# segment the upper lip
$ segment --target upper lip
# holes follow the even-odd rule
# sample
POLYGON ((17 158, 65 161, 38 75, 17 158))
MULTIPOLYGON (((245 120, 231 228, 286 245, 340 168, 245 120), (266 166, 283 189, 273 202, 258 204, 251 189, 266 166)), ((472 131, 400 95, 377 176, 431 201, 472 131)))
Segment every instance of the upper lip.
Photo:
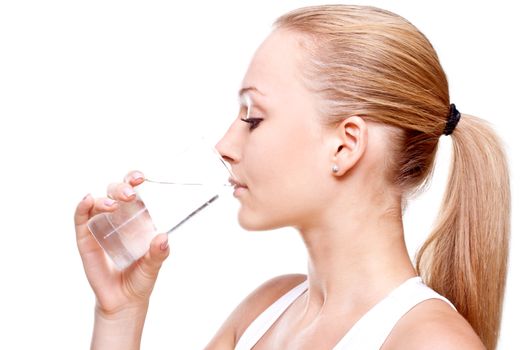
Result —
POLYGON ((241 187, 247 188, 247 186, 246 185, 241 183, 234 179, 235 178, 230 177, 229 180, 230 184, 236 188, 241 187))

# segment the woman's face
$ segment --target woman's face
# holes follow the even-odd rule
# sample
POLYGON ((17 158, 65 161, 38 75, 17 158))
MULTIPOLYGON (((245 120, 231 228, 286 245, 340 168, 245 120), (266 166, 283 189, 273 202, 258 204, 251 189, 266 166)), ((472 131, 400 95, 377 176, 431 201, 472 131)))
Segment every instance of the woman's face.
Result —
POLYGON ((252 102, 251 115, 246 115, 247 107, 241 107, 240 113, 216 147, 221 154, 232 166, 232 170, 238 180, 247 187, 236 190, 235 195, 240 202, 239 221, 243 228, 253 230, 263 230, 286 226, 301 227, 314 220, 326 206, 330 191, 328 187, 330 175, 331 157, 335 152, 326 141, 326 130, 321 126, 316 108, 316 97, 301 84, 301 68, 302 52, 295 34, 277 29, 264 41, 255 54, 243 81, 241 92, 247 95, 252 102), (252 125, 241 120, 246 117, 262 119, 252 125))

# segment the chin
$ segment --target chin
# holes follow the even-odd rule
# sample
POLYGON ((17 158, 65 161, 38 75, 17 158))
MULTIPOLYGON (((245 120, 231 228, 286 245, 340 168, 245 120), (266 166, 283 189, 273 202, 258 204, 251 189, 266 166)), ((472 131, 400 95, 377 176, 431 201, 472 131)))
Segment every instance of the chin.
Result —
POLYGON ((240 211, 238 215, 238 221, 241 227, 246 230, 251 231, 264 231, 276 229, 290 225, 281 224, 274 221, 268 220, 264 220, 264 218, 254 216, 248 217, 250 216, 244 214, 240 211))
POLYGON ((255 220, 247 220, 240 217, 239 216, 238 221, 239 223, 242 228, 248 231, 261 231, 270 230, 271 228, 263 222, 262 222, 255 220))

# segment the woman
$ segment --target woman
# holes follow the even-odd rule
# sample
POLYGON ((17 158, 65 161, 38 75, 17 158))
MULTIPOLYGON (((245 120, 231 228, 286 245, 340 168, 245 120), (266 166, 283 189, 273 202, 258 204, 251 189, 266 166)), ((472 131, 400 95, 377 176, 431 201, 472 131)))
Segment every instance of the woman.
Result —
MULTIPOLYGON (((494 349, 497 343, 506 273, 509 227, 509 181, 504 153, 495 133, 480 119, 459 113, 449 100, 447 80, 433 48, 424 35, 403 18, 386 11, 369 7, 336 5, 302 8, 278 18, 273 31, 256 52, 244 79, 240 95, 248 102, 216 147, 237 176, 235 195, 241 204, 238 217, 241 226, 251 231, 291 226, 297 228, 308 250, 308 275, 283 275, 264 283, 239 304, 206 348, 211 349, 437 349, 494 349), (448 186, 434 231, 419 251, 415 268, 408 255, 403 236, 402 214, 406 198, 424 186, 430 178, 440 136, 451 135, 453 146, 453 159, 448 186)), ((115 210, 119 202, 133 199, 133 187, 143 183, 141 172, 130 172, 122 182, 108 186, 108 198, 93 199, 89 194, 79 203, 75 216, 78 245, 88 279, 97 298, 92 348, 138 349, 148 303, 159 269, 170 252, 165 233, 153 239, 150 250, 139 262, 122 272, 114 270, 86 228, 87 220, 96 213, 115 210)))

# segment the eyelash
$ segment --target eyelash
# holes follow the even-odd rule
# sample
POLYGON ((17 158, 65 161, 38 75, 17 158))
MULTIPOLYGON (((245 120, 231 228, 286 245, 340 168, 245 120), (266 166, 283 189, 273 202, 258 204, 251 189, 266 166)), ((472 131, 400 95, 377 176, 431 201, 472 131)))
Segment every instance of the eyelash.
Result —
POLYGON ((250 131, 255 129, 263 119, 261 118, 241 118, 240 120, 249 124, 250 124, 249 129, 250 131))

